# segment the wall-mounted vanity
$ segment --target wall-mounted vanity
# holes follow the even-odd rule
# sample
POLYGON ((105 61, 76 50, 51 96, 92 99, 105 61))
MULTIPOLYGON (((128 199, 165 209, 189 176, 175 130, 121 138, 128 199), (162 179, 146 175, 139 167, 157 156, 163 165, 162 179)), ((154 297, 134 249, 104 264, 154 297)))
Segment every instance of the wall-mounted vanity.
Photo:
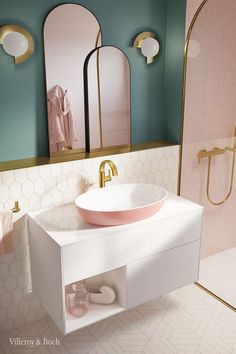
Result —
POLYGON ((170 193, 161 211, 151 217, 140 221, 125 225, 106 227, 98 227, 87 224, 79 218, 76 206, 72 204, 29 214, 30 248, 33 292, 37 295, 41 302, 62 332, 66 334, 105 318, 111 316, 158 297, 167 292, 196 281, 198 277, 199 255, 202 215, 202 207, 170 193), (87 285, 99 286, 104 284, 115 289, 117 296, 117 301, 109 305, 90 304, 88 312, 82 317, 78 318, 71 316, 66 310, 65 290, 68 285, 84 279, 87 285))

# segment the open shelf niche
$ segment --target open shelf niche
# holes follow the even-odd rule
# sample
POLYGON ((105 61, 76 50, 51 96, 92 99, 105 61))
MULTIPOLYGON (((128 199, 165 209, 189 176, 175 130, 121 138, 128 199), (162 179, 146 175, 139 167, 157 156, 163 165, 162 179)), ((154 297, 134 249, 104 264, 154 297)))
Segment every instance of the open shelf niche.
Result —
POLYGON ((116 293, 116 299, 114 303, 108 305, 102 304, 89 303, 89 309, 87 313, 81 317, 76 317, 72 315, 67 311, 65 302, 65 322, 66 334, 76 330, 84 327, 88 325, 106 318, 121 312, 125 310, 126 306, 126 278, 125 280, 126 267, 121 267, 86 279, 85 280, 85 285, 88 290, 92 288, 99 288, 104 285, 111 287, 116 293))

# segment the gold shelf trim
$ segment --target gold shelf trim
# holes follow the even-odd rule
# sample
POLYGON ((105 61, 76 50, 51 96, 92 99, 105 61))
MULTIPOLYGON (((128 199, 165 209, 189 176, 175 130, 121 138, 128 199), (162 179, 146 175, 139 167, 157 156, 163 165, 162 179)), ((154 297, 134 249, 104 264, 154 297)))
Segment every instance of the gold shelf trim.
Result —
POLYGON ((65 154, 61 153, 60 155, 51 157, 37 157, 10 161, 6 161, 0 162, 0 172, 19 169, 51 164, 60 163, 85 159, 90 158, 127 153, 149 149, 166 147, 171 146, 177 145, 176 143, 165 141, 155 141, 141 144, 137 144, 129 146, 128 145, 124 146, 118 146, 110 148, 97 149, 93 150, 89 153, 81 152, 73 153, 73 150, 71 150, 71 154, 65 154))

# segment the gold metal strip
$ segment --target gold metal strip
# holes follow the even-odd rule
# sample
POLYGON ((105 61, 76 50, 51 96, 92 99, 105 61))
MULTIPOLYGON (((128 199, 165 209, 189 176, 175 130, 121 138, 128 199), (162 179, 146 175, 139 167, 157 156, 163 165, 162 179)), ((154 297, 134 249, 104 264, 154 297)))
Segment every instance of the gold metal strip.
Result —
POLYGON ((103 133, 102 116, 101 99, 101 89, 100 72, 100 49, 97 49, 97 81, 98 97, 98 101, 99 117, 99 121, 100 139, 100 147, 103 148, 103 133))
POLYGON ((181 119, 180 140, 179 161, 179 167, 178 186, 178 195, 180 195, 181 183, 182 167, 183 147, 183 141, 184 123, 184 119, 186 95, 187 70, 187 57, 190 38, 195 24, 198 17, 208 0, 203 0, 203 1, 197 10, 193 18, 189 27, 188 32, 186 37, 184 53, 184 70, 183 75, 182 96, 182 110, 181 119))
MULTIPOLYGON (((102 149, 103 147, 103 143, 102 126, 102 121, 101 104, 101 94, 100 77, 99 63, 100 53, 98 48, 97 52, 97 63, 96 61, 97 67, 97 81, 98 97, 98 101, 99 117, 100 141, 100 145, 102 149)), ((96 40, 95 44, 95 48, 97 48, 99 47, 99 38, 101 34, 101 29, 99 29, 96 40)))
POLYGON ((99 44, 98 44, 99 42, 99 38, 101 34, 101 29, 99 29, 97 35, 95 43, 95 48, 98 48, 99 44))
POLYGON ((10 161, 6 161, 0 162, 0 172, 25 168, 33 167, 43 165, 73 161, 88 158, 119 154, 124 153, 138 151, 148 149, 158 148, 177 145, 177 144, 165 141, 156 141, 142 144, 137 144, 130 146, 120 147, 122 146, 113 147, 113 149, 109 148, 104 148, 97 151, 91 151, 91 153, 87 153, 83 152, 80 153, 62 154, 60 156, 46 157, 39 157, 23 159, 10 161))
POLYGON ((201 289, 209 295, 213 297, 215 299, 221 303, 226 306, 233 311, 236 312, 236 308, 231 305, 215 294, 200 284, 201 283, 195 282, 195 285, 201 289))

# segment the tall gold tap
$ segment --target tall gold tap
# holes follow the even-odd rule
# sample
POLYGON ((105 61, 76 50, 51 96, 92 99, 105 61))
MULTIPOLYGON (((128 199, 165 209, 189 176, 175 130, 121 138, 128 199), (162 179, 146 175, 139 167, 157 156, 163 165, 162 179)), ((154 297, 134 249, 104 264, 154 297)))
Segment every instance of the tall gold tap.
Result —
POLYGON ((101 188, 105 187, 105 183, 112 180, 111 174, 110 171, 112 172, 112 176, 117 176, 118 174, 117 168, 116 167, 114 163, 110 160, 105 160, 101 162, 99 169, 99 187, 101 188), (106 177, 105 173, 105 165, 108 164, 110 168, 106 177))

